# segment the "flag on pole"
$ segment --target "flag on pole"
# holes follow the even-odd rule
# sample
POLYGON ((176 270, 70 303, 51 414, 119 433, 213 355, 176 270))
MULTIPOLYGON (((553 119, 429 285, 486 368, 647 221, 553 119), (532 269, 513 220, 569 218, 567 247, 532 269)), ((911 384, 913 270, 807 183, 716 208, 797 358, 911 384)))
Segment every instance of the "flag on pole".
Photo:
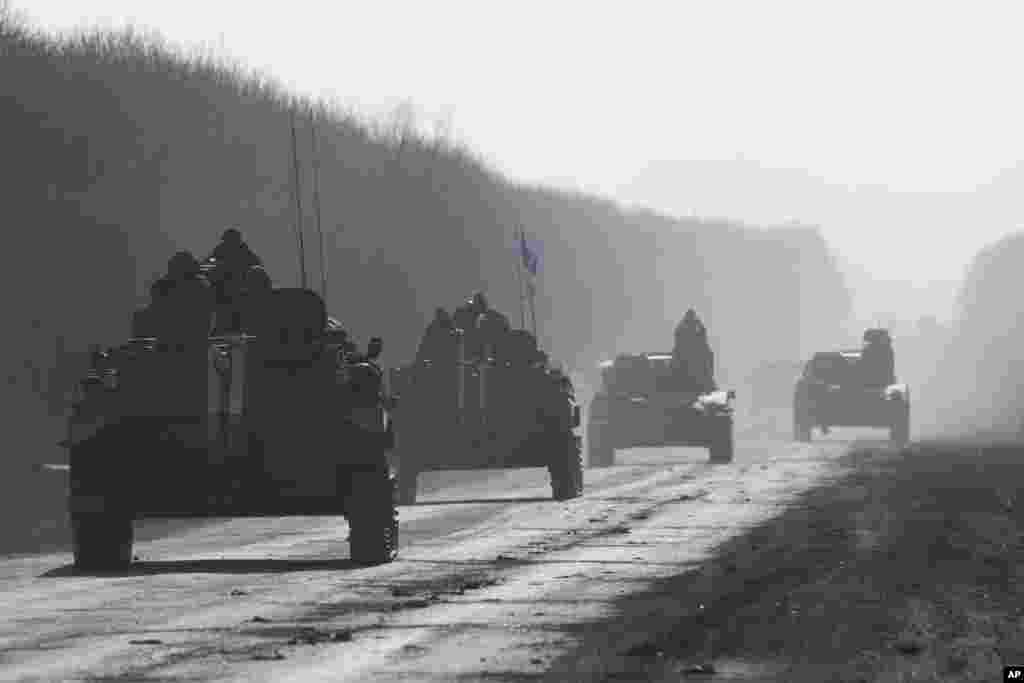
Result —
POLYGON ((522 230, 520 234, 521 253, 523 265, 532 276, 536 277, 540 268, 540 258, 541 252, 540 247, 540 243, 534 240, 527 240, 525 230, 522 230))

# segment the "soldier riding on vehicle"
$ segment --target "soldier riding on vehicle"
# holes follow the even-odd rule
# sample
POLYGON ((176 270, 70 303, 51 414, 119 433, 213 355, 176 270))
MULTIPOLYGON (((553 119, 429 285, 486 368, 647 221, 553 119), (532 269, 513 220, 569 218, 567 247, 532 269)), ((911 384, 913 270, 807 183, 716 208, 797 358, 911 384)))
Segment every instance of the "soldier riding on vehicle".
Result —
POLYGON ((672 354, 673 375, 681 385, 704 393, 717 390, 714 378, 714 355, 709 343, 705 326, 693 309, 689 309, 675 330, 675 343, 672 354))
POLYGON ((246 301, 248 295, 269 290, 273 284, 263 268, 262 261, 243 240, 240 231, 234 228, 229 228, 222 233, 221 243, 217 245, 206 260, 206 268, 215 293, 217 306, 217 332, 240 331, 244 308, 252 300, 246 301))
POLYGON ((794 439, 801 442, 809 442, 816 427, 825 435, 834 427, 871 427, 888 429, 891 442, 904 445, 910 438, 910 392, 908 384, 897 381, 891 336, 886 329, 872 328, 864 332, 862 348, 817 352, 806 362, 803 374, 794 387, 793 410, 794 439))
POLYGON ((441 362, 454 359, 455 347, 453 335, 455 326, 451 316, 443 307, 437 307, 435 311, 435 317, 428 326, 422 339, 416 355, 416 362, 423 362, 429 360, 441 362))
POLYGON ((190 338, 197 334, 204 335, 209 332, 213 303, 213 297, 209 284, 201 273, 199 264, 190 251, 179 251, 169 260, 166 274, 156 281, 150 288, 151 304, 137 315, 133 322, 133 336, 147 336, 168 339, 172 337, 190 338))
POLYGON ((214 334, 236 333, 246 331, 259 316, 261 301, 273 288, 272 281, 263 266, 250 266, 244 273, 238 289, 223 300, 217 311, 214 334))
POLYGON ((675 344, 671 352, 620 353, 600 364, 601 386, 592 399, 588 413, 588 451, 591 466, 604 467, 614 464, 616 450, 626 448, 676 446, 708 448, 710 462, 727 463, 733 460, 733 410, 734 390, 718 390, 714 377, 714 358, 705 327, 694 310, 690 308, 675 330, 675 344))
POLYGON ((583 482, 579 437, 573 431, 579 427, 579 410, 569 378, 554 372, 545 353, 538 349, 535 337, 527 330, 512 330, 507 317, 489 307, 485 296, 478 292, 455 311, 450 324, 440 308, 421 341, 416 363, 392 370, 390 384, 398 401, 395 416, 396 447, 391 455, 398 472, 399 499, 404 505, 415 502, 418 476, 420 472, 461 469, 537 467, 548 468, 555 500, 566 500, 581 495, 583 482))
POLYGON ((167 273, 154 283, 147 315, 135 317, 132 339, 106 350, 94 349, 91 366, 79 385, 62 445, 69 449, 68 507, 74 563, 77 569, 112 569, 131 565, 135 520, 165 518, 338 515, 347 517, 349 559, 362 565, 394 561, 398 550, 398 529, 394 479, 389 468, 389 452, 395 446, 390 401, 378 359, 384 350, 381 337, 371 337, 365 353, 358 353, 338 319, 329 317, 323 296, 307 288, 272 287, 269 276, 232 230, 207 264, 200 265, 190 252, 179 252, 169 261, 167 273), (212 272, 238 319, 218 317, 218 325, 242 325, 246 335, 209 334, 215 294, 203 278, 203 271, 212 272))
POLYGON ((485 358, 502 358, 506 355, 511 331, 511 325, 507 317, 499 311, 487 308, 478 318, 476 326, 480 337, 481 349, 485 358))
POLYGON ((462 330, 464 335, 466 358, 477 358, 481 356, 483 351, 478 325, 481 316, 485 314, 489 309, 486 298, 482 292, 477 292, 461 306, 454 311, 453 322, 455 327, 462 330))
POLYGON ((895 363, 891 337, 887 329, 867 329, 863 336, 863 348, 861 357, 859 362, 861 377, 866 386, 884 387, 895 383, 895 363))

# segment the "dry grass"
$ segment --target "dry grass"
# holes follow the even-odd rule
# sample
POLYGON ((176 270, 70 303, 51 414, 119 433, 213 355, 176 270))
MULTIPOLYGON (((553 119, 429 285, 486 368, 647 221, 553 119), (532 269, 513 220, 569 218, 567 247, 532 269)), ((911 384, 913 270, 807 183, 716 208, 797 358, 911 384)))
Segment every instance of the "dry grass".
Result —
POLYGON ((724 671, 738 662, 775 673, 752 678, 800 683, 890 681, 997 681, 1004 664, 1024 662, 1024 503, 1017 500, 1018 483, 1024 478, 1024 447, 999 447, 966 450, 951 446, 926 446, 902 453, 891 451, 862 453, 850 458, 851 473, 836 484, 808 495, 788 512, 724 547, 711 570, 675 579, 666 589, 700 600, 706 607, 643 650, 663 653, 658 669, 667 680, 678 680, 678 672, 698 663, 717 663, 724 671))

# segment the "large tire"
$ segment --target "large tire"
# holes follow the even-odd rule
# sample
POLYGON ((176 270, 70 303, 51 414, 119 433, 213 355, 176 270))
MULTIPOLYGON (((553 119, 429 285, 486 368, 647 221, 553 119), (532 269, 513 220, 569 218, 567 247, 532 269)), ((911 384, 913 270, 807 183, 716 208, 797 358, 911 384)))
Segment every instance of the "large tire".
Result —
POLYGON ((115 570, 129 567, 132 561, 133 521, 129 515, 113 513, 76 513, 71 515, 71 525, 74 565, 77 570, 115 570))
POLYGON ((103 511, 72 511, 70 515, 74 568, 84 570, 115 570, 129 567, 132 561, 133 527, 132 512, 123 509, 109 496, 110 491, 124 486, 115 470, 119 453, 139 450, 133 434, 115 426, 106 426, 86 441, 73 447, 70 453, 69 492, 73 499, 78 496, 104 499, 103 511))
POLYGON ((712 417, 713 423, 712 430, 713 434, 709 449, 709 462, 716 464, 725 464, 733 462, 734 452, 733 420, 731 416, 712 417))
POLYGON ((890 429, 890 440, 894 445, 903 446, 909 442, 910 422, 910 408, 908 403, 903 402, 898 411, 894 421, 890 429))
POLYGON ((549 466, 553 499, 560 501, 569 500, 581 496, 583 491, 583 472, 582 453, 579 438, 569 433, 567 446, 549 466))
POLYGON ((347 515, 350 531, 350 557, 356 564, 374 565, 392 562, 398 555, 398 517, 395 502, 397 484, 386 467, 374 470, 354 472, 347 509, 347 515))
POLYGON ((587 429, 588 455, 588 467, 608 467, 613 465, 615 450, 609 437, 609 425, 605 424, 599 425, 590 422, 587 429))

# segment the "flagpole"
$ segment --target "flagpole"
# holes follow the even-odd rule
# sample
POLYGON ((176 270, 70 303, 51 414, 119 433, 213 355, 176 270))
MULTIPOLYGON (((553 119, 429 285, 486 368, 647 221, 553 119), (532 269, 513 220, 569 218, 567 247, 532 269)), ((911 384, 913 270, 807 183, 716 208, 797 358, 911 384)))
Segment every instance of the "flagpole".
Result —
MULTIPOLYGON (((526 323, 524 301, 522 263, 523 258, 522 247, 523 242, 521 240, 516 249, 517 253, 516 257, 519 303, 521 315, 521 329, 526 329, 526 323)), ((516 237, 522 240, 521 234, 523 226, 519 225, 516 237)))
POLYGON ((537 330, 537 325, 535 307, 534 299, 535 297, 535 286, 532 280, 529 284, 529 299, 532 322, 533 332, 534 338, 539 340, 537 330))
MULTIPOLYGON (((528 290, 529 302, 532 324, 532 331, 535 339, 537 339, 539 345, 539 339, 537 335, 537 327, 535 307, 535 287, 536 273, 535 275, 536 266, 534 265, 532 269, 528 283, 528 290)), ((523 229, 522 234, 523 243, 525 246, 525 229, 523 229)))
POLYGON ((307 288, 307 279, 305 265, 303 233, 303 215, 301 199, 301 183, 299 173, 299 166, 297 150, 295 112, 293 108, 290 119, 291 125, 291 135, 294 177, 293 184, 294 191, 293 200, 296 208, 301 280, 303 289, 307 288))

